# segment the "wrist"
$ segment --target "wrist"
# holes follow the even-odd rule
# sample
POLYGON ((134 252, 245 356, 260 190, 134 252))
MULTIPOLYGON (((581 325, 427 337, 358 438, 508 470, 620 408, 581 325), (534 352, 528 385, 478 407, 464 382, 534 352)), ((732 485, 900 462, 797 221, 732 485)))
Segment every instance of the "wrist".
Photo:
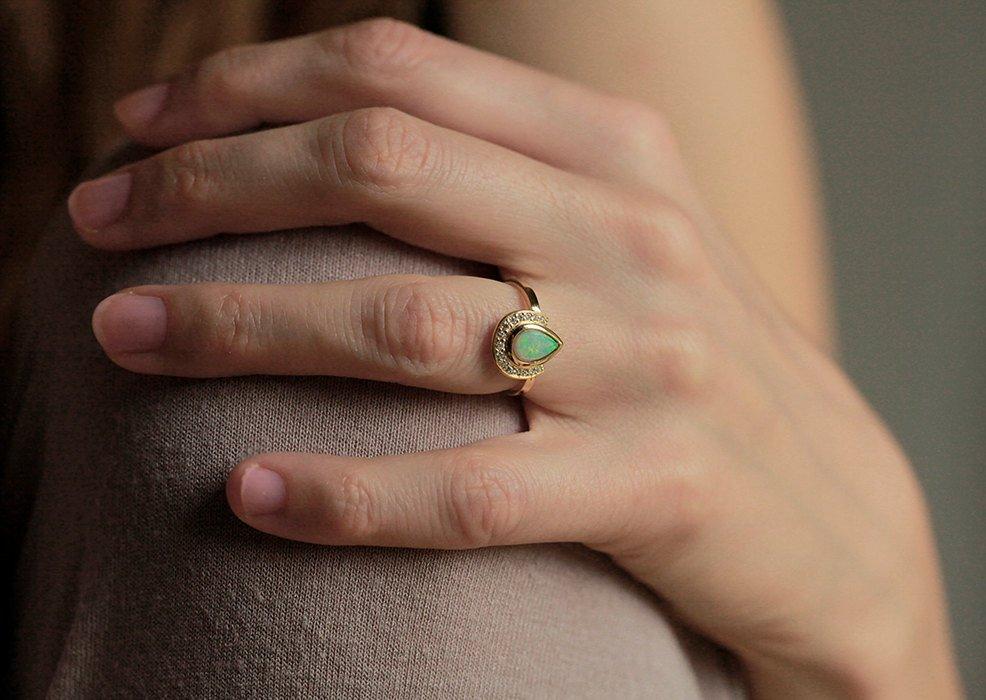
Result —
POLYGON ((812 658, 760 659, 743 659, 751 692, 754 698, 868 698, 883 699, 932 698, 943 700, 962 697, 962 689, 951 648, 950 635, 945 617, 943 613, 921 619, 921 624, 910 626, 907 634, 871 634, 872 630, 854 636, 849 632, 843 636, 847 639, 868 639, 867 644, 847 644, 839 651, 812 658))
POLYGON ((934 698, 938 700, 949 700, 962 697, 961 685, 950 654, 940 654, 935 658, 924 657, 913 663, 879 669, 863 665, 837 669, 806 666, 770 667, 747 667, 749 689, 753 698, 792 700, 798 698, 868 698, 879 699, 934 698))

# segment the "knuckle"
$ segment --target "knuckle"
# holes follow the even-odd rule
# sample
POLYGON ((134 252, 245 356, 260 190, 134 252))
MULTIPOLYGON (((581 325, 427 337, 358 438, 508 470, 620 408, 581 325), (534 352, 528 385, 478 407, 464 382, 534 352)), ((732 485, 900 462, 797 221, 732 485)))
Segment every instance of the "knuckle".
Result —
POLYGON ((261 303, 236 290, 223 290, 216 300, 210 326, 210 345, 217 354, 223 356, 241 356, 248 355, 264 342, 265 319, 267 312, 261 303))
POLYGON ((248 102, 248 97, 262 79, 267 66, 256 46, 246 45, 226 49, 206 58, 195 68, 190 80, 197 118, 206 124, 223 124, 228 118, 228 114, 231 109, 243 109, 248 102))
MULTIPOLYGON (((688 459, 681 456, 690 450, 684 444, 673 456, 676 466, 672 474, 666 469, 651 468, 632 470, 623 486, 626 491, 623 508, 619 509, 614 519, 617 524, 613 533, 615 553, 625 563, 639 555, 647 560, 652 557, 655 535, 670 552, 686 547, 700 537, 717 518, 723 509, 720 482, 728 476, 697 466, 689 466, 688 459)), ((640 445, 650 454, 668 454, 668 446, 666 440, 656 444, 640 445)))
POLYGON ((471 337, 472 322, 468 314, 434 283, 424 280, 388 285, 368 299, 371 306, 360 314, 364 337, 369 338, 374 349, 385 363, 416 376, 433 376, 442 374, 459 363, 471 337))
POLYGON ((366 479, 359 474, 350 472, 340 474, 337 481, 330 490, 329 521, 333 534, 342 541, 357 542, 371 541, 380 530, 381 518, 378 497, 366 479))
POLYGON ((653 158, 655 154, 661 154, 673 152, 675 148, 675 139, 670 123, 663 114, 641 103, 624 98, 617 97, 613 99, 610 111, 620 137, 623 150, 631 156, 653 158))
POLYGON ((330 48, 339 52, 350 69, 357 73, 388 74, 399 74, 414 67, 424 57, 429 34, 410 24, 390 18, 375 18, 344 27, 331 37, 330 48))
POLYGON ((217 181, 214 172, 218 155, 214 146, 209 141, 191 141, 171 149, 158 160, 160 171, 159 176, 161 205, 165 207, 176 207, 180 209, 198 209, 208 204, 213 198, 217 181))
POLYGON ((431 145, 419 126, 411 117, 393 108, 368 108, 352 112, 339 121, 331 119, 322 122, 318 132, 319 150, 322 162, 333 172, 338 183, 379 191, 395 190, 428 174, 435 166, 435 154, 431 145))
POLYGON ((455 540, 469 547, 479 547, 508 542, 511 536, 516 531, 527 498, 525 485, 514 469, 491 461, 481 456, 472 456, 450 468, 446 486, 449 526, 455 540))
POLYGON ((714 379, 717 362, 708 333, 697 323, 658 317, 647 320, 636 329, 633 336, 637 346, 638 365, 651 380, 650 385, 665 395, 685 398, 701 396, 707 392, 714 379))
POLYGON ((622 227, 624 244, 628 247, 631 259, 636 261, 638 268, 645 274, 667 276, 681 281, 696 280, 705 269, 703 265, 703 248, 698 226, 692 217, 683 209, 667 199, 653 198, 644 203, 635 202, 628 205, 622 227))
POLYGON ((650 502, 662 502, 664 525, 663 530, 667 542, 681 545, 686 545, 696 540, 714 520, 717 508, 714 489, 710 487, 708 476, 688 473, 674 478, 666 478, 657 488, 658 492, 657 499, 650 502))

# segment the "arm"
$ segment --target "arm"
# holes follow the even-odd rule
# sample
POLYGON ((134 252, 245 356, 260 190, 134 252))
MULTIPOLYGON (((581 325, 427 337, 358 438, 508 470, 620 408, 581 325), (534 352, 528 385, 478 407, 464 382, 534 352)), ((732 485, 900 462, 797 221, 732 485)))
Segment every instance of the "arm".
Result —
POLYGON ((776 14, 766 0, 748 0, 736 3, 701 3, 634 0, 619 3, 578 0, 535 2, 505 0, 495 3, 453 0, 447 6, 452 37, 568 78, 631 97, 660 109, 670 123, 690 171, 707 204, 782 308, 815 340, 829 346, 833 341, 824 237, 809 148, 798 92, 776 14))

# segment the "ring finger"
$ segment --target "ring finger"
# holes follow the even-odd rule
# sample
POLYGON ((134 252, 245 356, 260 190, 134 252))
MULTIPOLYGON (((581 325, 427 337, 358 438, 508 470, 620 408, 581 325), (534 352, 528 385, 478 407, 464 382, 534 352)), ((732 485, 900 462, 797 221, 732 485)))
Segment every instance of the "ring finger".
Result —
MULTIPOLYGON (((92 328, 108 356, 122 367, 140 373, 203 377, 261 374, 343 376, 384 381, 460 393, 490 393, 516 387, 519 381, 500 374, 491 357, 490 340, 499 319, 522 305, 517 289, 496 280, 461 276, 437 277, 395 275, 306 285, 252 285, 206 284, 139 287, 108 297, 94 311, 92 328)), ((572 369, 560 358, 550 380, 536 389, 539 399, 549 397, 555 387, 571 384, 572 369)))

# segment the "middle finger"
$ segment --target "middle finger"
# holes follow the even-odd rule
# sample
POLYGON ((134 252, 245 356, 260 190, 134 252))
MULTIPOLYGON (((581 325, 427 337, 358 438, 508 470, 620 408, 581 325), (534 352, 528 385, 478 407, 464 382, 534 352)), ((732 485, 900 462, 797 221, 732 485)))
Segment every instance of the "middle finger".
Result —
POLYGON ((425 32, 412 25, 382 18, 329 29, 321 33, 222 51, 168 83, 141 90, 118 102, 117 114, 131 136, 141 143, 163 148, 190 140, 225 135, 263 125, 302 122, 363 107, 391 106, 429 121, 493 142, 561 168, 608 180, 653 185, 662 171, 657 144, 663 139, 656 119, 642 106, 542 72, 534 68, 425 32))
POLYGON ((600 183, 547 165, 486 141, 437 126, 389 108, 375 108, 337 115, 321 120, 239 136, 187 143, 78 187, 69 198, 69 210, 81 235, 94 246, 110 249, 140 248, 203 238, 220 233, 242 233, 361 222, 411 244, 453 256, 490 263, 531 276, 539 276, 550 263, 552 270, 578 252, 587 259, 587 246, 603 251, 608 248, 604 229, 586 232, 581 224, 619 205, 619 194, 600 183))

